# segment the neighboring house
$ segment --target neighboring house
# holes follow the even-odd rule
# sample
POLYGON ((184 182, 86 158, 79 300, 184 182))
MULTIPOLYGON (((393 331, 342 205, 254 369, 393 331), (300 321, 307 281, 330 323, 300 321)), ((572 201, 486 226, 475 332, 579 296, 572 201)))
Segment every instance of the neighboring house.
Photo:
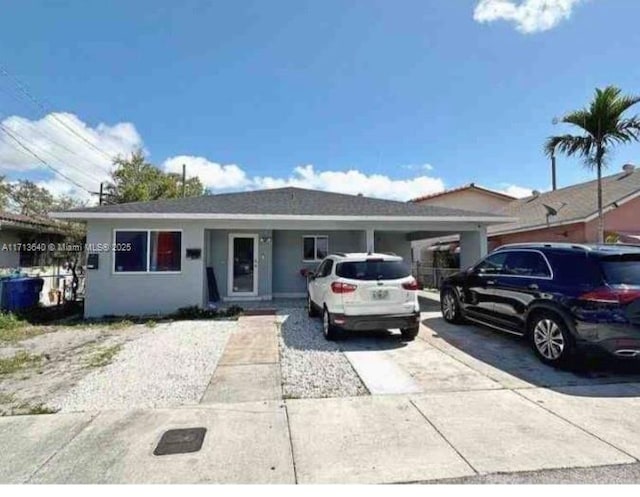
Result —
MULTIPOLYGON (((543 193, 535 193, 531 196, 511 202, 499 212, 505 215, 518 218, 517 222, 489 228, 490 246, 492 248, 508 243, 547 241, 585 243, 597 242, 597 181, 595 180, 543 193)), ((610 242, 640 243, 640 171, 627 164, 621 172, 602 178, 605 237, 610 242)))
POLYGON ((84 208, 52 215, 56 217, 87 222, 88 259, 85 303, 85 316, 167 313, 188 305, 206 306, 218 296, 224 301, 265 300, 280 297, 304 297, 306 292, 305 270, 313 269, 327 253, 376 251, 397 253, 409 260, 411 240, 460 233, 462 258, 471 263, 486 254, 486 230, 488 226, 515 219, 492 214, 287 187, 277 189, 84 208))
MULTIPOLYGON (((502 194, 470 185, 413 200, 423 205, 444 205, 449 207, 470 208, 476 211, 492 212, 519 219, 515 222, 492 226, 488 228, 489 249, 510 243, 545 241, 587 243, 597 242, 597 180, 590 181, 543 193, 537 192, 526 198, 514 199, 502 194), (473 197, 465 192, 473 191, 473 197)), ((640 244, 640 170, 626 164, 622 171, 603 178, 603 199, 606 241, 640 244)), ((434 254, 441 251, 455 253, 458 246, 458 236, 450 236, 414 242, 414 259, 428 265, 433 263, 434 254)))
MULTIPOLYGON (((420 197, 410 201, 417 204, 470 210, 478 212, 496 213, 515 200, 515 197, 471 183, 460 187, 433 194, 420 197)), ((453 242, 457 247, 458 236, 449 236, 451 237, 426 239, 418 241, 412 243, 413 260, 428 263, 433 263, 434 252, 439 249, 447 250, 453 242)))
POLYGON ((6 268, 29 267, 39 265, 44 265, 48 263, 46 250, 27 250, 20 245, 30 243, 47 244, 60 242, 64 239, 66 232, 63 224, 58 221, 36 218, 20 214, 0 211, 0 268, 6 268))

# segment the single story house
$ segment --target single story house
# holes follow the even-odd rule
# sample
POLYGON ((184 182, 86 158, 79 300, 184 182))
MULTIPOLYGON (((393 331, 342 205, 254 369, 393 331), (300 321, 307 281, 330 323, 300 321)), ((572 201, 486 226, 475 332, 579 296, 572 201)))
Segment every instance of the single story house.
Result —
MULTIPOLYGON (((547 241, 583 243, 596 242, 598 221, 597 196, 597 179, 542 193, 536 192, 531 196, 513 201, 499 211, 503 215, 518 218, 516 222, 489 228, 490 246, 492 248, 508 243, 547 241)), ((640 170, 627 163, 620 172, 602 178, 605 240, 611 242, 640 243, 640 170)))
MULTIPOLYGON (((516 218, 517 221, 489 226, 487 234, 489 250, 508 243, 545 242, 593 243, 597 241, 597 179, 541 193, 534 191, 530 196, 519 199, 496 195, 489 190, 470 185, 413 200, 421 205, 448 206, 462 205, 475 211, 496 213, 503 216, 516 218)), ((640 170, 627 163, 621 171, 602 178, 605 240, 610 243, 620 242, 640 245, 640 170)), ((435 252, 444 251, 455 252, 458 248, 459 237, 455 235, 413 242, 414 259, 428 265, 433 263, 435 252)))
POLYGON ((462 260, 469 265, 487 252, 486 230, 488 226, 515 220, 499 215, 296 188, 287 187, 274 189, 84 208, 52 214, 59 218, 87 222, 87 257, 85 316, 169 313, 185 305, 207 306, 212 301, 268 300, 280 297, 303 297, 307 294, 304 270, 313 269, 327 253, 374 251, 395 253, 411 260, 411 240, 460 233, 462 260))
POLYGON ((46 244, 52 243, 56 244, 64 240, 68 230, 64 223, 49 219, 33 217, 11 212, 0 211, 0 269, 10 269, 43 265, 50 263, 47 259, 49 252, 42 250, 25 250, 21 244, 33 243, 46 244))

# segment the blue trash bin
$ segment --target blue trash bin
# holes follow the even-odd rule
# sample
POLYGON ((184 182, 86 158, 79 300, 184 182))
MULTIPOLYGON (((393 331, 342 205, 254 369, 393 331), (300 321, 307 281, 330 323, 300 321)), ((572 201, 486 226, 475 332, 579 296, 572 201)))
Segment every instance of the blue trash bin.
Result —
POLYGON ((18 278, 8 278, 2 280, 1 303, 2 310, 9 312, 24 310, 35 306, 39 303, 40 295, 45 281, 41 278, 28 278, 20 277, 18 278))

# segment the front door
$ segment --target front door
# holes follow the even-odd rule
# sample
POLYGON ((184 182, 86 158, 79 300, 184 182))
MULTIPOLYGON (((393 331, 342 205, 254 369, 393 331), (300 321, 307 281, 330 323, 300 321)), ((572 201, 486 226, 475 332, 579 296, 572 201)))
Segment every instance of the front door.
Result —
POLYGON ((258 235, 254 234, 229 234, 229 241, 228 282, 228 296, 245 296, 249 297, 258 295, 258 235))

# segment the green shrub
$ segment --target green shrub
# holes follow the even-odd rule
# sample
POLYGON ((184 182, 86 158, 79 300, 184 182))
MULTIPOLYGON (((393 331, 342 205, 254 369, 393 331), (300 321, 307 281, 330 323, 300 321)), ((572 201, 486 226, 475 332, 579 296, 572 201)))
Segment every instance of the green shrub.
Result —
POLYGON ((235 305, 233 305, 226 309, 204 309, 197 306, 191 306, 180 308, 174 313, 170 317, 174 319, 181 320, 211 319, 235 317, 242 312, 242 308, 235 305))

